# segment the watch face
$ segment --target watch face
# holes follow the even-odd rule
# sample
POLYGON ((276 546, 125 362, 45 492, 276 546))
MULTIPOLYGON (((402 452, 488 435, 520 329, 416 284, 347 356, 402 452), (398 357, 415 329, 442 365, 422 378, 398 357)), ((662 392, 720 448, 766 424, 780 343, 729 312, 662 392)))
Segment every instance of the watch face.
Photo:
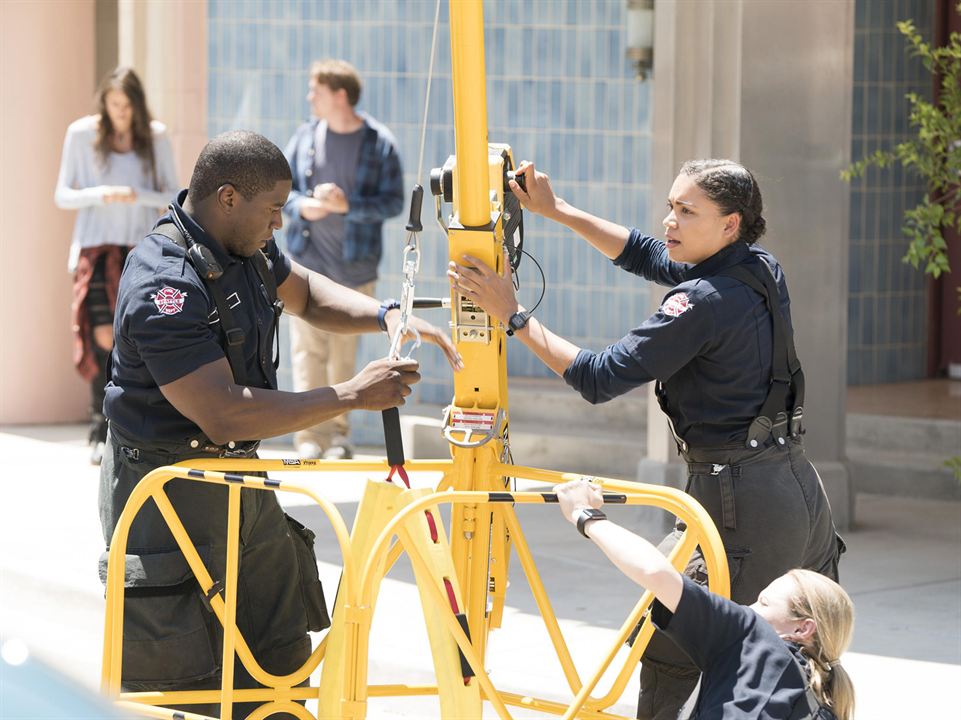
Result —
POLYGON ((519 330, 526 326, 528 318, 525 314, 519 312, 512 315, 509 319, 509 326, 514 330, 519 330))

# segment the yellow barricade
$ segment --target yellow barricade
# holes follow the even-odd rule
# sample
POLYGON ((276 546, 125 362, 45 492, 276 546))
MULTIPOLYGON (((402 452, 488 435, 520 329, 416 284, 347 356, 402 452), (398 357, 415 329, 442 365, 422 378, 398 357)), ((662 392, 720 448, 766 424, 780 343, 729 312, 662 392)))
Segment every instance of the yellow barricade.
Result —
MULTIPOLYGON (((501 718, 511 719, 507 706, 520 706, 570 718, 618 718, 607 711, 621 696, 653 632, 648 618, 606 694, 591 695, 654 598, 646 591, 621 626, 604 659, 589 679, 581 680, 552 609, 513 506, 554 502, 552 493, 406 490, 383 482, 369 482, 350 536, 334 504, 301 484, 236 473, 256 471, 361 471, 387 474, 384 462, 347 461, 200 460, 155 470, 139 483, 117 523, 109 556, 102 688, 125 709, 160 718, 202 718, 162 706, 220 702, 222 717, 230 717, 233 702, 264 702, 248 719, 259 720, 282 710, 300 718, 315 718, 299 701, 318 700, 318 718, 365 719, 368 697, 439 695, 440 718, 480 717, 481 700, 489 701, 501 718), (228 486, 228 526, 226 575, 223 593, 211 593, 211 607, 224 628, 223 683, 220 691, 121 693, 124 561, 130 524, 147 499, 154 499, 204 593, 215 585, 163 489, 173 477, 228 486), (330 630, 302 668, 286 676, 272 676, 260 667, 236 626, 239 541, 240 488, 306 495, 321 507, 330 522, 340 548, 344 567, 330 630), (502 528, 510 541, 494 538, 516 552, 573 696, 569 704, 497 691, 486 672, 480 643, 470 641, 452 608, 452 602, 464 613, 461 589, 437 506, 446 503, 456 506, 482 504, 492 510, 494 528, 502 528), (367 685, 369 632, 381 580, 402 551, 407 553, 414 568, 438 680, 435 686, 367 685), (264 689, 233 689, 234 653, 264 689), (319 668, 324 661, 319 686, 296 687, 319 668), (461 654, 475 676, 465 683, 461 654)), ((657 506, 682 520, 688 528, 669 558, 681 570, 700 546, 714 592, 729 596, 728 570, 721 540, 707 513, 696 501, 678 490, 597 477, 611 503, 657 506)), ((581 476, 497 463, 490 469, 495 475, 555 484, 581 476)), ((409 470, 446 473, 441 488, 449 486, 450 461, 410 461, 409 470)))

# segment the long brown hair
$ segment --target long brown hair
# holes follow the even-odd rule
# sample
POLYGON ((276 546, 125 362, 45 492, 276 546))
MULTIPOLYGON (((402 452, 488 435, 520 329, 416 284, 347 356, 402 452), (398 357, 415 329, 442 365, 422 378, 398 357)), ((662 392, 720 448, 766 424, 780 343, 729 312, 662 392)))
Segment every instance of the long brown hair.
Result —
POLYGON ((854 621, 853 603, 848 595, 838 584, 826 577, 808 570, 794 569, 787 574, 796 581, 798 592, 791 602, 791 610, 796 619, 814 619, 817 628, 809 643, 802 648, 802 652, 809 658, 809 666, 811 687, 821 703, 828 706, 839 720, 853 720, 855 700, 853 684, 840 662, 841 656, 848 648, 853 637, 854 621))
POLYGON ((97 91, 96 100, 99 119, 95 149, 102 163, 106 165, 112 151, 111 140, 114 130, 106 106, 106 97, 110 91, 121 90, 130 102, 133 110, 131 128, 134 150, 148 171, 155 189, 157 188, 156 162, 151 124, 152 117, 147 106, 145 93, 140 79, 132 68, 121 66, 116 68, 103 78, 97 91))

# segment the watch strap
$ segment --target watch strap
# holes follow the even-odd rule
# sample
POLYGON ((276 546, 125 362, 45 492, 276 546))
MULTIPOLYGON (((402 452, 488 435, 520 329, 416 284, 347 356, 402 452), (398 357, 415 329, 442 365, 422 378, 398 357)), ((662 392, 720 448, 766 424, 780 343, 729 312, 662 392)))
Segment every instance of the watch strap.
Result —
POLYGON ((393 309, 400 309, 400 302, 392 298, 383 301, 378 311, 377 318, 378 325, 382 331, 387 332, 386 316, 387 312, 393 309))
POLYGON ((577 519, 576 526, 581 535, 588 539, 590 537, 586 532, 586 523, 596 520, 603 520, 607 519, 606 514, 601 510, 594 508, 584 508, 581 511, 577 519))

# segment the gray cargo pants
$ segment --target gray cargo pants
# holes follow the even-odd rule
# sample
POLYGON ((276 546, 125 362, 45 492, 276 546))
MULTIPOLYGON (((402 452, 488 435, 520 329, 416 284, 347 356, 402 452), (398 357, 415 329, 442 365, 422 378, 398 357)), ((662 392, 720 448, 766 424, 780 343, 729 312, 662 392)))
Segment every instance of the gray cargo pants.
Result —
MULTIPOLYGON (((220 689, 223 628, 207 605, 200 588, 155 504, 148 500, 132 524, 126 551, 122 685, 124 691, 220 689)), ((283 676, 301 667, 312 651, 308 631, 329 626, 314 558, 312 533, 285 516, 273 492, 244 489, 241 494, 240 559, 237 624, 255 658, 266 672, 283 676)), ((227 487, 178 479, 167 482, 166 492, 214 581, 225 580, 227 509, 227 487)), ((104 540, 109 545, 116 523, 133 488, 150 471, 188 458, 168 450, 146 449, 110 430, 102 463, 99 503, 104 540)), ((260 688, 236 658, 234 688, 260 688)), ((182 706, 183 710, 219 717, 219 704, 182 706)), ((233 718, 245 718, 258 705, 234 703, 233 718)), ((101 559, 101 579, 106 580, 106 554, 101 559)))
MULTIPOLYGON (((777 577, 794 568, 810 569, 837 580, 839 555, 845 550, 833 524, 830 507, 817 472, 805 456, 802 442, 791 441, 785 449, 772 447, 757 451, 743 448, 705 451, 691 450, 685 455, 689 472, 687 492, 705 507, 717 527, 726 551, 731 579, 731 599, 742 604, 750 604, 756 601, 758 593, 777 577)), ((697 685, 700 673, 683 652, 660 632, 655 632, 642 660, 637 717, 644 720, 676 720, 697 685)), ((702 584, 707 580, 703 559, 697 552, 684 573, 702 584)), ((677 543, 684 529, 681 523, 659 546, 665 554, 677 543)))

